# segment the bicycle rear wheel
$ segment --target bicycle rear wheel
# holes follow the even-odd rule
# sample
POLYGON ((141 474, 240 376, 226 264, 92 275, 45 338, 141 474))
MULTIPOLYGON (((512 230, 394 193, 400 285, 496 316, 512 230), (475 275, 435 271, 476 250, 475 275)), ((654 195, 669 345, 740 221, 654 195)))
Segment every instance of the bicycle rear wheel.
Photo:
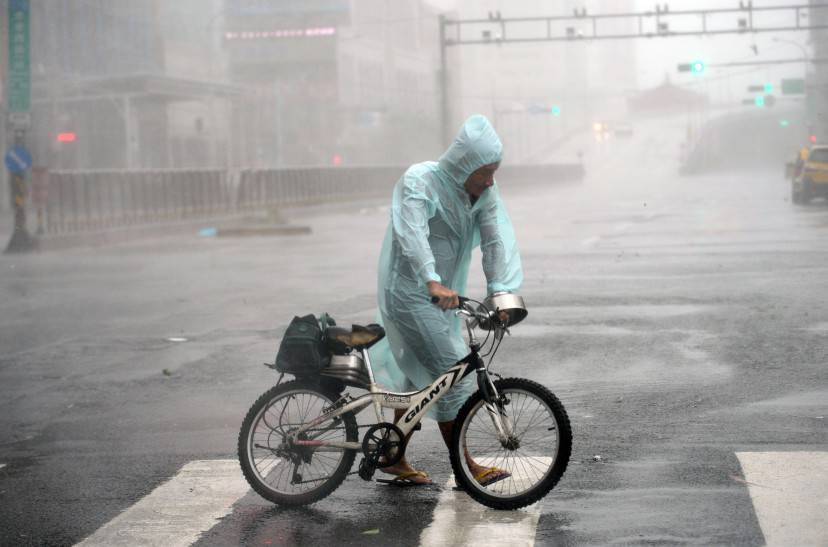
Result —
MULTIPOLYGON (((248 411, 239 434, 238 451, 241 466, 245 477, 254 490, 264 498, 276 504, 294 506, 309 504, 324 498, 336 489, 346 477, 355 459, 355 451, 322 447, 293 445, 288 440, 288 434, 319 416, 340 397, 335 390, 302 381, 290 381, 273 388, 261 396, 248 411)), ((301 440, 336 442, 355 442, 358 438, 358 427, 353 413, 345 413, 335 420, 325 422, 300 435, 301 440)))
POLYGON ((527 379, 511 378, 496 381, 495 385, 505 404, 501 410, 511 425, 512 434, 506 439, 501 439, 481 393, 477 392, 469 398, 459 412, 454 424, 450 455, 456 483, 478 502, 496 509, 517 509, 538 501, 554 487, 565 471, 570 457, 572 437, 570 423, 564 407, 553 393, 543 386, 527 379), (500 470, 483 476, 475 476, 468 464, 469 459, 479 465, 500 470))

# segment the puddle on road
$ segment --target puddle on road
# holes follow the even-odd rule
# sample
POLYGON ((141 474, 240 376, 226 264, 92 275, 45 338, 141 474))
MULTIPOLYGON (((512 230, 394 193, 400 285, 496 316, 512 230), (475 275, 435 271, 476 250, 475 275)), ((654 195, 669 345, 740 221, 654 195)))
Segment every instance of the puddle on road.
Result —
POLYGON ((686 304, 665 304, 663 305, 622 305, 600 306, 557 306, 535 307, 529 308, 530 316, 559 320, 564 319, 574 319, 578 318, 593 322, 598 318, 662 319, 661 318, 695 314, 710 311, 712 306, 686 304))
POLYGON ((571 223, 577 225, 609 224, 612 223, 644 223, 651 222, 658 219, 668 218, 675 215, 657 213, 647 213, 643 214, 626 214, 614 215, 603 217, 599 217, 588 219, 582 219, 572 220, 571 223))
POLYGON ((671 317, 696 314, 709 310, 711 306, 691 305, 620 305, 616 306, 555 306, 530 308, 530 319, 514 327, 512 334, 518 337, 541 337, 553 334, 571 334, 593 336, 647 336, 665 329, 637 329, 601 324, 601 320, 656 320, 671 317))
POLYGON ((822 322, 824 323, 819 323, 812 325, 808 327, 803 327, 802 330, 820 333, 828 333, 828 322, 822 322))
POLYGON ((812 425, 825 423, 828 418, 828 390, 816 390, 790 393, 779 397, 746 403, 722 411, 745 415, 759 415, 778 418, 783 417, 787 420, 791 418, 808 420, 812 425))
POLYGON ((614 398, 628 390, 629 386, 635 386, 638 390, 668 386, 694 384, 705 385, 726 381, 733 377, 733 367, 729 364, 716 361, 708 357, 701 359, 659 359, 641 357, 620 361, 582 358, 557 361, 546 373, 544 380, 553 385, 562 386, 567 385, 576 386, 590 385, 588 398, 598 396, 608 399, 614 398))
POLYGON ((521 338, 526 337, 542 337, 553 335, 571 334, 576 335, 599 336, 623 336, 638 335, 642 336, 652 334, 644 331, 637 331, 629 329, 604 325, 544 325, 530 324, 528 325, 520 324, 511 329, 512 336, 521 338))
MULTIPOLYGON (((602 355, 600 351, 587 353, 576 358, 556 362, 548 372, 548 378, 556 384, 576 382, 606 383, 612 387, 608 390, 613 393, 629 385, 646 386, 659 386, 691 383, 702 384, 716 383, 730 379, 734 373, 734 365, 719 360, 708 349, 707 343, 717 337, 713 334, 702 330, 665 329, 653 332, 644 330, 634 331, 635 337, 607 339, 601 344, 623 344, 631 348, 638 347, 638 351, 625 352, 615 358, 602 355), (657 346, 660 350, 653 353, 650 338, 657 338, 662 341, 657 346)), ((581 326, 570 327, 576 335, 581 326)))
POLYGON ((828 407, 828 390, 820 390, 808 392, 793 393, 777 398, 751 403, 751 406, 776 407, 828 407))
POLYGON ((642 360, 629 364, 621 370, 614 371, 604 377, 605 380, 643 386, 650 385, 661 385, 684 384, 688 382, 707 384, 721 381, 732 377, 734 368, 729 365, 712 360, 705 354, 700 354, 701 358, 678 360, 656 360, 650 359, 642 360))

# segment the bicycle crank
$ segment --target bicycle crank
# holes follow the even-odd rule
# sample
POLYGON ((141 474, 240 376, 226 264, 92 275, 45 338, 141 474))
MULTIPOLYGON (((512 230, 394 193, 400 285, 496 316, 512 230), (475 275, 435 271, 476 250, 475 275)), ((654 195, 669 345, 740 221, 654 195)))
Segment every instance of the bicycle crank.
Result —
POLYGON ((365 464, 375 469, 379 467, 386 467, 394 465, 402 459, 405 451, 406 440, 401 430, 395 424, 384 422, 371 426, 365 434, 362 444, 362 449, 365 456, 365 464))

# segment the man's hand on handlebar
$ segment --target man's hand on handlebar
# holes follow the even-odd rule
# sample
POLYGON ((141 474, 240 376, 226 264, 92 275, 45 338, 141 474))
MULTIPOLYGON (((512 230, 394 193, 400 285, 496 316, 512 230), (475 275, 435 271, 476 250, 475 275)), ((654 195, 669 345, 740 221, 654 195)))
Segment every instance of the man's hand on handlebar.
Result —
POLYGON ((439 299, 434 303, 442 309, 446 310, 459 307, 459 302, 458 293, 450 289, 435 281, 429 281, 427 285, 429 293, 432 297, 432 301, 435 298, 439 299))
MULTIPOLYGON (((459 308, 466 303, 468 299, 458 295, 458 293, 446 287, 435 281, 431 281, 427 284, 431 298, 431 302, 444 310, 459 308)), ((491 311, 484 313, 467 309, 471 316, 475 316, 482 321, 487 321, 490 319, 495 319, 495 311, 491 311)), ((496 320, 499 320, 499 327, 504 328, 509 326, 510 318, 509 313, 505 310, 499 310, 496 320)))

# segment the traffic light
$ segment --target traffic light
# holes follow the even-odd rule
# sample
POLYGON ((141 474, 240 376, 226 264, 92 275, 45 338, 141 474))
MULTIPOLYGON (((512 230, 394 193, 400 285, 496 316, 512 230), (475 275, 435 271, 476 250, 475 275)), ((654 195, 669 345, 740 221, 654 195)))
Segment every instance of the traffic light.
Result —
POLYGON ((815 143, 817 142, 817 138, 816 135, 812 134, 811 134, 809 138, 809 139, 811 143, 815 143))
POLYGON ((73 132, 61 132, 63 133, 58 133, 56 138, 58 142, 74 142, 76 139, 76 134, 73 132))
POLYGON ((696 74, 702 74, 705 70, 705 64, 702 60, 698 60, 688 63, 682 63, 677 65, 678 72, 690 72, 696 74))
POLYGON ((757 95, 754 99, 754 104, 759 107, 764 107, 765 105, 765 97, 762 95, 757 95))
POLYGON ((748 86, 747 90, 750 92, 756 92, 760 93, 769 94, 773 92, 773 84, 769 83, 765 83, 761 85, 754 85, 748 86))
POLYGON ((552 115, 558 118, 561 114, 561 107, 557 105, 553 105, 551 111, 552 115))

